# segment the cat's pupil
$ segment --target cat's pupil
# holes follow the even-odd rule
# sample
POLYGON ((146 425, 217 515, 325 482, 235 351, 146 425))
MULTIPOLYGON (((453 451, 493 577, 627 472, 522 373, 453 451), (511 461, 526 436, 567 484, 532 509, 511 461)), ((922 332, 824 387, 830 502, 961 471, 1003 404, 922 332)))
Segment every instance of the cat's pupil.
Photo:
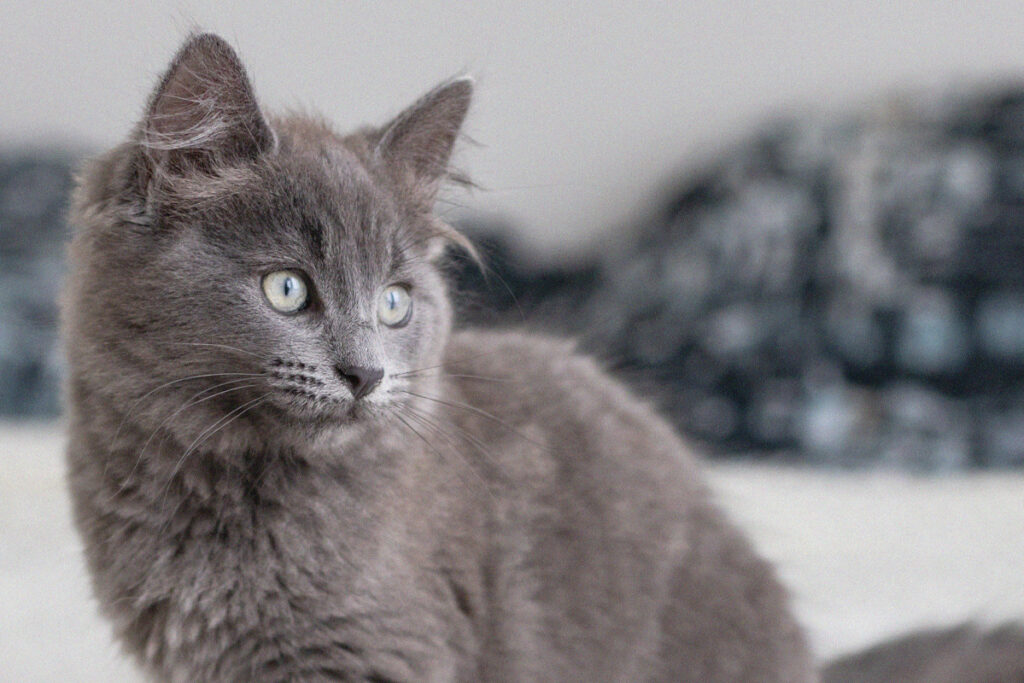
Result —
POLYGON ((397 297, 396 293, 392 291, 388 293, 387 300, 387 305, 390 310, 394 310, 398 307, 397 297))
POLYGON ((283 283, 283 292, 286 297, 290 295, 294 288, 293 278, 287 277, 283 283))

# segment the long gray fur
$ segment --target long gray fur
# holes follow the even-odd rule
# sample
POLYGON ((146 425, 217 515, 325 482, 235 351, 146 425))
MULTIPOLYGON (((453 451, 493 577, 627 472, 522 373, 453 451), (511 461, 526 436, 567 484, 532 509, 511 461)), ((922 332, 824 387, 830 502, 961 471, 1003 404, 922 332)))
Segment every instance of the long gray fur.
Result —
POLYGON ((513 332, 451 331, 451 310, 441 270, 445 243, 463 240, 431 212, 473 90, 467 78, 444 83, 383 127, 340 136, 324 121, 298 116, 274 119, 262 112, 236 53, 215 35, 189 38, 158 87, 137 130, 126 142, 89 165, 81 175, 71 217, 76 227, 63 301, 63 330, 68 359, 69 482, 96 594, 123 645, 157 681, 815 681, 812 660, 772 570, 712 504, 694 459, 664 421, 565 342, 513 332), (261 274, 280 268, 300 269, 314 285, 310 308, 289 317, 270 309, 260 290, 261 274), (408 326, 393 329, 377 324, 373 308, 382 287, 397 282, 410 286, 415 306, 408 326), (376 363, 386 371, 381 385, 357 402, 335 368, 376 363))

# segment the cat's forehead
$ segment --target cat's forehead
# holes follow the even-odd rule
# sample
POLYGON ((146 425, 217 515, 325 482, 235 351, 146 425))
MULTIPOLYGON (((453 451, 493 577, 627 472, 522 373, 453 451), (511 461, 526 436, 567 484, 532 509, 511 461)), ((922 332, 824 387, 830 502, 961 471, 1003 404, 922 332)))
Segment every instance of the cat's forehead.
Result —
POLYGON ((281 230, 290 227, 302 237, 311 241, 320 257, 331 260, 350 252, 354 245, 364 248, 386 244, 399 236, 403 213, 400 202, 382 179, 372 171, 360 146, 364 142, 357 136, 344 138, 335 134, 324 124, 304 119, 291 119, 277 127, 278 145, 272 159, 262 170, 259 181, 250 188, 262 209, 281 230))

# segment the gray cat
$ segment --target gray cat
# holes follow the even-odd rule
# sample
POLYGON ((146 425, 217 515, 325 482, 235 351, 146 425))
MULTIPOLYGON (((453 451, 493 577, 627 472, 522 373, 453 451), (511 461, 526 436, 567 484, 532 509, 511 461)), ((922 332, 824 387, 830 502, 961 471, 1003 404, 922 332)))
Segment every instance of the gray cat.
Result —
POLYGON ((70 487, 96 593, 123 644, 155 679, 171 681, 815 681, 813 662, 772 570, 713 505, 693 458, 662 419, 565 342, 510 332, 451 332, 452 315, 441 267, 446 244, 467 241, 431 214, 437 191, 450 179, 449 158, 471 98, 471 81, 461 78, 440 85, 384 126, 341 136, 319 118, 265 116, 234 51, 215 35, 188 39, 155 91, 142 122, 129 140, 92 163, 81 176, 71 216, 76 227, 62 320, 69 361, 70 487))

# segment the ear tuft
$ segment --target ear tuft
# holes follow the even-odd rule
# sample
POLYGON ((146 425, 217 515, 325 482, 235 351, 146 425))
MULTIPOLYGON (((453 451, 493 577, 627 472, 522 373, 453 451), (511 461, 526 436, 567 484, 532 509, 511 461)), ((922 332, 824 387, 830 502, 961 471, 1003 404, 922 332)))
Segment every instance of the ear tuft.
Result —
POLYGON ((472 98, 473 81, 471 77, 465 76, 447 81, 429 92, 400 114, 384 128, 376 148, 378 155, 387 163, 395 167, 425 195, 431 199, 435 196, 441 184, 450 174, 449 161, 472 98))
POLYGON ((227 42, 212 33, 191 36, 180 49, 152 97, 142 126, 140 143, 150 163, 151 170, 182 174, 192 171, 209 171, 216 163, 228 163, 256 155, 274 146, 274 135, 260 109, 241 61, 227 42))

